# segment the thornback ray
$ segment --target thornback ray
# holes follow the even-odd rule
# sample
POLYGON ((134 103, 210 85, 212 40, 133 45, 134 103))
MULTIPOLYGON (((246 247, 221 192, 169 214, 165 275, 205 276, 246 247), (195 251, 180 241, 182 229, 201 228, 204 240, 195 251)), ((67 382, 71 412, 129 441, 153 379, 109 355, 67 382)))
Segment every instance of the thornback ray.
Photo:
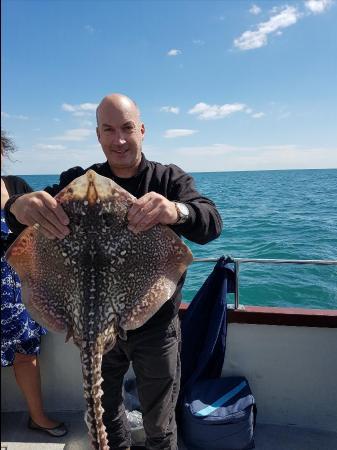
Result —
POLYGON ((179 280, 192 260, 192 252, 168 226, 158 225, 147 231, 135 234, 127 228, 127 213, 136 199, 113 181, 90 170, 66 186, 55 198, 60 203, 70 219, 70 234, 62 240, 50 240, 44 237, 38 226, 26 228, 7 251, 6 257, 21 279, 23 300, 35 320, 53 331, 66 332, 80 349, 83 377, 84 393, 87 403, 86 420, 93 449, 108 450, 109 446, 102 418, 103 410, 101 402, 102 390, 101 364, 103 355, 114 346, 118 334, 124 339, 127 330, 138 328, 148 321, 173 294, 179 280))

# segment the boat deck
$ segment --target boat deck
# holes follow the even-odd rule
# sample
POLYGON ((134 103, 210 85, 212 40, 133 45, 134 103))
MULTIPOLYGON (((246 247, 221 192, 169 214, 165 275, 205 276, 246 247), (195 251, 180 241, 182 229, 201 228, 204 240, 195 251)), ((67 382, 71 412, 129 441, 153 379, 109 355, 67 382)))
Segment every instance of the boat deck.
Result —
MULTIPOLYGON (((18 413, 1 413, 1 450, 90 450, 87 435, 87 429, 83 419, 83 413, 75 412, 54 413, 51 417, 65 421, 69 429, 68 435, 62 438, 58 439, 50 437, 44 433, 27 429, 27 413, 20 412, 18 413)), ((337 449, 337 433, 287 426, 268 425, 258 424, 256 430, 255 440, 256 450, 333 450, 337 449)), ((179 445, 179 450, 185 450, 184 445, 179 445)))

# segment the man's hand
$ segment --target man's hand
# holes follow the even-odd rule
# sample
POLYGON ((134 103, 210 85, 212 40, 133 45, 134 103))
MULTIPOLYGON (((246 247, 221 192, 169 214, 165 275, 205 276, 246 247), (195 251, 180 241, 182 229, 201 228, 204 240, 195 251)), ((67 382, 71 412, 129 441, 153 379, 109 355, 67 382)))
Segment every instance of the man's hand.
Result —
POLYGON ((135 202, 129 211, 128 216, 129 223, 128 228, 135 233, 148 230, 158 224, 168 225, 173 224, 178 220, 178 216, 176 208, 173 202, 170 201, 160 194, 153 192, 149 192, 135 202))
POLYGON ((31 226, 39 223, 41 232, 49 239, 53 239, 57 238, 62 239, 69 234, 70 230, 67 226, 69 223, 69 219, 61 206, 54 198, 44 191, 39 191, 19 196, 11 206, 10 211, 20 223, 31 226))

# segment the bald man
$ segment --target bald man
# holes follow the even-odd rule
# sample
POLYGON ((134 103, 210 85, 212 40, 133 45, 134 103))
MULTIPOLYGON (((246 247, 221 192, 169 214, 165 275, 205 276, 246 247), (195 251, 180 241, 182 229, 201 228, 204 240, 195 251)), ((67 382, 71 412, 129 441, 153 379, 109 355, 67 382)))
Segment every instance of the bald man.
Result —
MULTIPOLYGON (((95 164, 88 168, 74 167, 61 174, 59 184, 41 191, 10 198, 6 205, 7 218, 12 229, 17 231, 24 226, 38 223, 46 237, 62 239, 69 233, 69 220, 62 208, 53 197, 72 181, 90 169, 114 181, 137 198, 128 215, 128 228, 134 232, 145 231, 158 224, 169 225, 178 235, 203 245, 219 236, 222 229, 222 221, 213 202, 199 194, 195 188, 193 178, 173 164, 165 165, 147 160, 142 152, 142 144, 145 132, 138 107, 134 101, 122 94, 112 94, 103 98, 97 109, 97 137, 107 160, 103 163, 95 164)), ((163 449, 168 450, 177 450, 177 434, 175 418, 175 408, 179 391, 180 373, 179 345, 180 333, 178 314, 185 275, 179 282, 175 293, 146 324, 136 330, 128 331, 126 340, 118 339, 113 349, 104 356, 102 365, 104 421, 108 434, 110 449, 129 449, 131 444, 130 433, 123 404, 122 393, 123 378, 129 367, 131 361, 136 375, 146 437, 146 449, 151 450, 163 449)))

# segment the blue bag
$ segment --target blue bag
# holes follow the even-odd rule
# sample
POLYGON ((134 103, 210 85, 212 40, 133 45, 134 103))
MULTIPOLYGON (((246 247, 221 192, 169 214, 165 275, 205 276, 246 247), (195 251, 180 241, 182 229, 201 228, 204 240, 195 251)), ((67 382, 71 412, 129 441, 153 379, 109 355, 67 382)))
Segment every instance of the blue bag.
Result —
POLYGON ((235 291, 235 272, 232 259, 223 257, 219 260, 209 276, 192 301, 182 321, 182 346, 181 357, 182 367, 181 388, 178 405, 178 420, 180 433, 188 450, 244 450, 254 448, 253 436, 256 416, 256 408, 254 399, 247 380, 243 376, 220 378, 225 356, 227 327, 227 293, 235 291))
POLYGON ((222 378, 205 380, 196 382, 190 390, 185 395, 181 416, 181 432, 184 443, 188 450, 244 450, 254 448, 253 430, 254 430, 256 412, 255 401, 247 380, 243 377, 228 377, 222 378))

